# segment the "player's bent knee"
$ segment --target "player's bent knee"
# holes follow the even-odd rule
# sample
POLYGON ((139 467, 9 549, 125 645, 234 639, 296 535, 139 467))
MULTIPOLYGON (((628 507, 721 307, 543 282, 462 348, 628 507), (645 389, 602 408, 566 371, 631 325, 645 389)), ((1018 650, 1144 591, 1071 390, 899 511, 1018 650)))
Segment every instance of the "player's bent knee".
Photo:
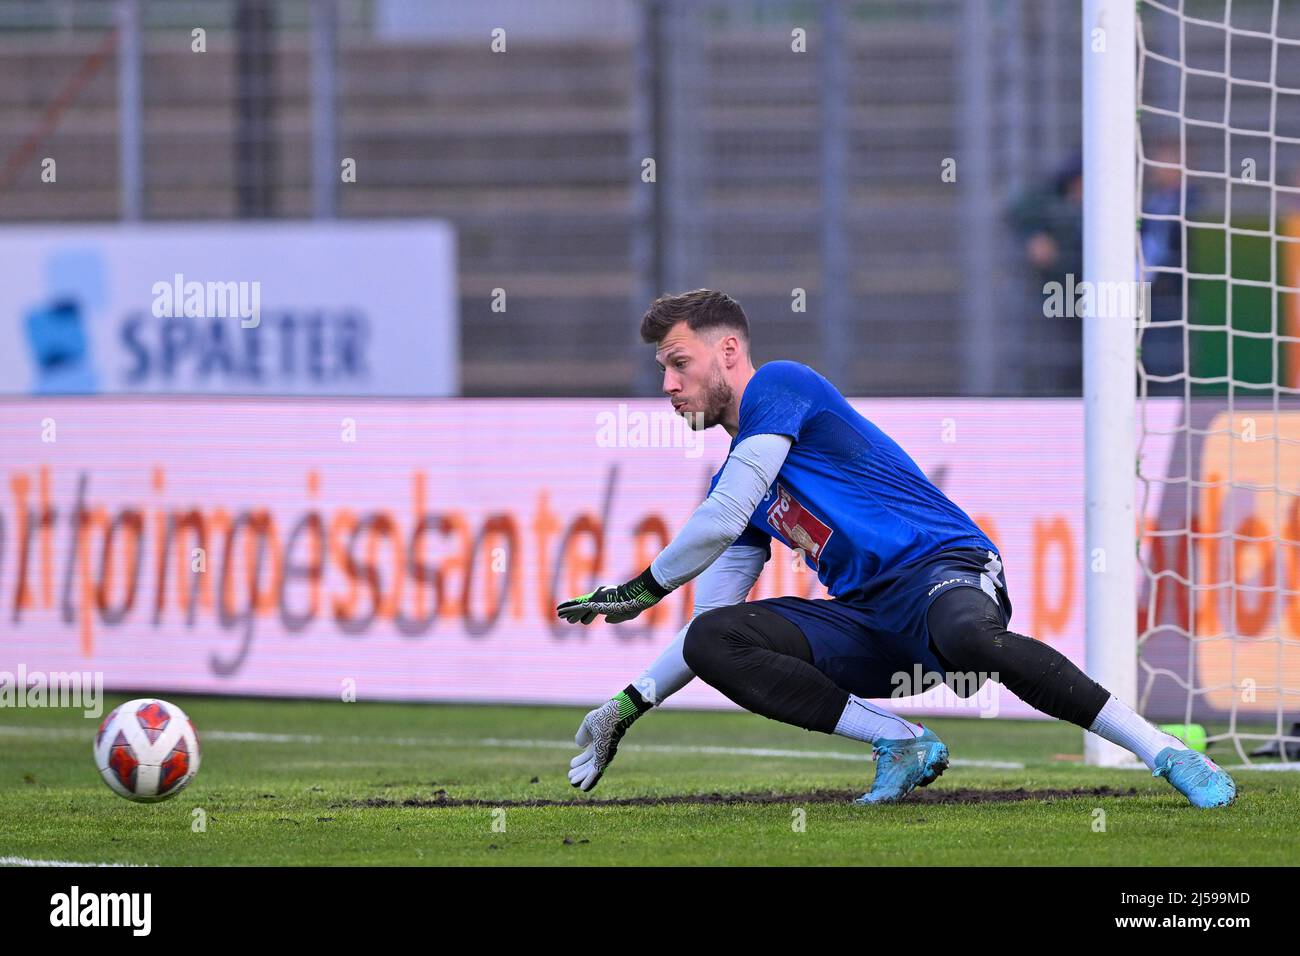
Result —
POLYGON ((688 667, 698 676, 708 682, 710 675, 715 674, 726 658, 725 635, 731 627, 731 607, 721 607, 705 611, 694 619, 689 626, 683 641, 683 657, 688 667))
POLYGON ((1011 637, 1003 623, 1000 610, 990 596, 981 590, 968 587, 956 587, 936 600, 931 606, 927 619, 931 645, 953 679, 948 684, 962 698, 974 694, 988 677, 988 669, 997 664, 999 644, 1011 637))

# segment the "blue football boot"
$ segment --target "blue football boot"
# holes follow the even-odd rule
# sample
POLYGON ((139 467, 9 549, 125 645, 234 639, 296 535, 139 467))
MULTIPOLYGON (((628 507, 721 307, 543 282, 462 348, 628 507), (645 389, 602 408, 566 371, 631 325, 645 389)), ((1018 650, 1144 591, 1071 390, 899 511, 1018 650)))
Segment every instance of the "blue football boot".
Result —
POLYGON ((860 804, 892 803, 901 799, 917 787, 923 787, 934 781, 948 767, 949 749, 931 730, 923 728, 923 734, 917 738, 897 740, 878 740, 874 743, 873 756, 877 763, 876 775, 870 791, 854 801, 860 804))
POLYGON ((1153 772, 1154 777, 1164 777, 1197 808, 1209 808, 1230 805, 1236 798, 1236 785, 1232 778, 1205 755, 1191 750, 1166 747, 1156 756, 1156 768, 1153 772))

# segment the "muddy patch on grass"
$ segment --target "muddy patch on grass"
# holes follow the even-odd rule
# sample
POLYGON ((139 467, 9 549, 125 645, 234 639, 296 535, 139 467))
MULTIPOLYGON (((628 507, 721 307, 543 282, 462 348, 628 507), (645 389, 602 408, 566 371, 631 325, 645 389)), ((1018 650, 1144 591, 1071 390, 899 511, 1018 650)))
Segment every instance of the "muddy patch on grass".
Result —
MULTIPOLYGON (((862 790, 815 790, 795 793, 785 792, 711 793, 608 798, 497 800, 477 798, 457 798, 440 789, 427 796, 415 796, 399 799, 377 797, 341 804, 332 804, 330 808, 384 808, 401 807, 424 808, 482 808, 620 806, 824 804, 849 803, 861 795, 862 790)), ((961 788, 937 790, 919 789, 910 794, 901 802, 914 805, 984 804, 1027 802, 1051 802, 1065 799, 1132 797, 1140 795, 1136 788, 1120 789, 1102 786, 1089 788, 1053 789, 999 789, 961 788)))

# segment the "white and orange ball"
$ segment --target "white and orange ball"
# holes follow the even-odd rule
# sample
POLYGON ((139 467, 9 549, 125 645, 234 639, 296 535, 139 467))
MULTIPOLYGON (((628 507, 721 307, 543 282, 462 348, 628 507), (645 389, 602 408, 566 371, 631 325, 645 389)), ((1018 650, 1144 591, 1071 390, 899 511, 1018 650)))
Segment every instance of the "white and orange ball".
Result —
POLYGON ((94 744, 96 766, 107 785, 120 796, 136 802, 157 802, 171 798, 185 788, 197 773, 200 765, 200 751, 198 737, 188 716, 176 705, 160 699, 144 698, 126 702, 107 715, 99 727, 94 744))

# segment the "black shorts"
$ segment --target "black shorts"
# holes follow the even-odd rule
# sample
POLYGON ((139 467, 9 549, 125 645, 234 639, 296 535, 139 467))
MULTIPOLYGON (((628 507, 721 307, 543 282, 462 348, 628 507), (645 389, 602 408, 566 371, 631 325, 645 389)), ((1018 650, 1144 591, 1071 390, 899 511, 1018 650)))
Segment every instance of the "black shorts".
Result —
POLYGON ((896 687, 895 677, 900 671, 910 673, 918 663, 924 672, 945 675, 948 671, 930 646, 927 618, 930 605, 941 594, 954 587, 979 588, 997 602, 1002 613, 1004 626, 1010 623, 1011 607, 999 556, 992 551, 963 549, 940 552, 875 577, 866 591, 833 599, 773 598, 752 603, 771 609, 798 627, 808 641, 815 666, 839 686, 860 697, 889 698, 896 687))

